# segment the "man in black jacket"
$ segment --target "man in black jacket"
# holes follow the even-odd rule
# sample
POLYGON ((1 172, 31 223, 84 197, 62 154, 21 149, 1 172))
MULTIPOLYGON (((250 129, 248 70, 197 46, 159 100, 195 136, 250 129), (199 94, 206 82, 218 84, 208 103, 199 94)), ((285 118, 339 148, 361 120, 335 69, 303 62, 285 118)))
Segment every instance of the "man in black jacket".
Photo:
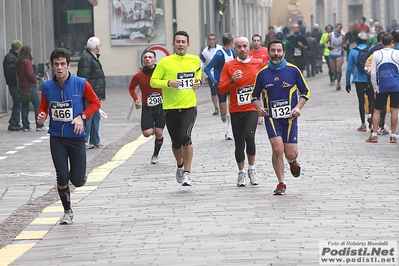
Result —
POLYGON ((305 56, 306 66, 307 78, 314 77, 317 71, 317 60, 319 53, 319 47, 318 43, 314 37, 312 37, 310 32, 306 32, 306 39, 309 46, 305 53, 306 57, 305 56))
POLYGON ((18 88, 16 75, 15 64, 16 58, 17 60, 18 53, 22 46, 22 43, 18 40, 14 40, 11 44, 11 48, 9 52, 5 57, 3 61, 4 77, 5 75, 6 82, 9 88, 10 94, 12 98, 13 104, 11 116, 9 122, 8 130, 13 131, 17 131, 22 130, 22 126, 20 124, 20 120, 21 104, 19 98, 18 88))
MULTIPOLYGON (((322 60, 323 54, 323 49, 320 49, 319 43, 322 35, 323 35, 323 33, 319 26, 319 24, 315 23, 313 27, 313 29, 311 35, 316 41, 318 45, 318 53, 316 61, 316 67, 315 74, 321 73, 323 72, 322 68, 323 64, 322 60)), ((312 49, 311 47, 310 49, 312 49)))
POLYGON ((347 52, 347 61, 348 59, 350 50, 358 46, 357 40, 359 32, 356 31, 356 26, 354 22, 350 22, 352 23, 349 23, 349 30, 345 35, 346 41, 344 45, 347 52))
POLYGON ((293 31, 292 35, 288 38, 288 42, 289 40, 293 46, 292 54, 290 63, 291 63, 297 66, 302 72, 304 71, 306 66, 305 59, 305 53, 307 49, 308 51, 308 44, 306 38, 300 31, 300 27, 298 24, 294 24, 293 27, 293 31))
MULTIPOLYGON (((77 76, 84 78, 89 82, 98 97, 101 101, 105 101, 106 97, 105 89, 106 85, 105 76, 103 71, 102 66, 99 60, 101 45, 99 38, 95 37, 90 37, 87 42, 87 46, 86 50, 81 57, 78 63, 78 67, 77 76)), ((100 118, 101 116, 99 110, 93 114, 93 116, 87 119, 86 124, 86 148, 90 149, 93 148, 105 148, 108 146, 100 142, 99 131, 100 118)))

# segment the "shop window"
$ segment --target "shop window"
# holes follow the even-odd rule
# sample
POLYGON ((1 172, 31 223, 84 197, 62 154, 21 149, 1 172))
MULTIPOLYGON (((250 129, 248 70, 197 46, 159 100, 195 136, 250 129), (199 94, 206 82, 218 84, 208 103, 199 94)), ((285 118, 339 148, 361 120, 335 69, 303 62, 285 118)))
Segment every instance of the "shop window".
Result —
POLYGON ((86 46, 87 40, 94 35, 93 12, 93 6, 90 2, 81 0, 53 0, 54 28, 55 47, 68 49, 71 53, 71 62, 77 62, 84 51, 86 46))

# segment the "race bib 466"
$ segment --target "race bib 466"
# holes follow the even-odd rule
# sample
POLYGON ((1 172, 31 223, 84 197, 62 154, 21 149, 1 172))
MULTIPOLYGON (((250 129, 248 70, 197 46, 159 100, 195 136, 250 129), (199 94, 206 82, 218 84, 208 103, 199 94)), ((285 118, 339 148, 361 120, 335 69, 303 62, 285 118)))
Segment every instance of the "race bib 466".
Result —
POLYGON ((73 109, 72 100, 66 100, 68 101, 58 102, 54 101, 50 102, 50 103, 52 118, 54 121, 65 122, 69 122, 73 120, 73 109))

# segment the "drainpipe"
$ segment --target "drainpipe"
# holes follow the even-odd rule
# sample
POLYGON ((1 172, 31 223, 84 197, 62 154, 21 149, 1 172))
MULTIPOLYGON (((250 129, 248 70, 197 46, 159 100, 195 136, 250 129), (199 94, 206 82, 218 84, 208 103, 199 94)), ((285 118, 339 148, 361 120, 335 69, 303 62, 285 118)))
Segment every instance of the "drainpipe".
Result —
POLYGON ((176 8, 176 0, 173 0, 172 4, 173 14, 173 34, 177 32, 177 21, 176 17, 177 17, 176 11, 177 13, 176 8))

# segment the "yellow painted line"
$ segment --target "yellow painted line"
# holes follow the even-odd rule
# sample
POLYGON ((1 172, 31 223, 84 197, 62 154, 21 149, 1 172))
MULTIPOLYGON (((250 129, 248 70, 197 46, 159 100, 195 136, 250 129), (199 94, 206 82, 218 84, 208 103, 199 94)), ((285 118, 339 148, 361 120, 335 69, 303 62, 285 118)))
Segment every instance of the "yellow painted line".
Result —
POLYGON ((121 162, 117 161, 119 162, 109 161, 111 162, 108 162, 102 165, 97 168, 98 171, 107 171, 109 172, 113 170, 123 164, 125 162, 121 162))
POLYGON ((89 177, 87 180, 86 184, 93 183, 98 183, 102 182, 105 178, 107 176, 91 176, 93 177, 89 177))
POLYGON ((74 192, 77 191, 75 192, 84 191, 93 191, 97 189, 99 187, 97 186, 81 186, 83 187, 79 187, 75 188, 74 192))
MULTIPOLYGON (((123 146, 110 161, 92 170, 88 176, 88 182, 103 181, 111 172, 113 170, 126 162, 140 146, 149 141, 153 137, 145 138, 142 134, 139 138, 123 146)), ((11 244, 0 249, 0 266, 7 266, 20 257, 26 252, 33 247, 37 243, 32 243, 30 244, 11 244)), ((34 240, 38 241, 44 238, 48 231, 22 231, 14 240, 34 240)), ((49 218, 37 218, 32 221, 30 225, 54 225, 59 221, 59 217, 51 217, 49 218)), ((58 205, 49 206, 44 209, 43 212, 56 212, 58 213, 63 211, 60 200, 54 203, 58 205)), ((75 188, 75 191, 79 193, 90 192, 90 193, 98 188, 98 186, 82 186, 84 187, 75 188)), ((73 204, 77 199, 76 198, 72 200, 73 204)))
POLYGON ((36 218, 30 223, 33 224, 37 224, 42 225, 44 224, 53 225, 58 222, 59 218, 60 217, 51 217, 49 218, 36 218))
MULTIPOLYGON (((90 194, 92 191, 88 192, 90 193, 85 192, 87 193, 80 192, 82 193, 77 193, 76 196, 75 195, 73 199, 71 199, 72 206, 73 205, 74 205, 81 201, 82 199, 83 198, 90 194)), ((64 211, 63 207, 62 209, 62 202, 60 201, 58 201, 53 204, 59 204, 61 207, 60 211, 58 212, 63 213, 64 211)))
POLYGON ((26 240, 39 239, 43 239, 43 238, 47 233, 49 231, 23 231, 14 239, 21 240, 26 240))
MULTIPOLYGON (((84 197, 78 197, 80 198, 74 197, 76 199, 71 200, 71 204, 74 205, 78 203, 85 197, 90 193, 86 193, 88 194, 84 194, 84 197)), ((64 213, 64 210, 62 209, 61 213, 64 213)), ((76 194, 79 195, 83 195, 81 194, 76 194)), ((60 215, 61 217, 61 214, 60 215)))
POLYGON ((149 137, 151 138, 145 138, 142 134, 141 136, 136 139, 136 140, 132 142, 127 144, 120 149, 112 159, 112 161, 120 161, 124 160, 124 161, 128 160, 139 147, 143 144, 149 141, 153 136, 149 137))
POLYGON ((20 257, 34 246, 37 243, 33 243, 29 244, 12 244, 8 245, 1 249, 0 250, 0 266, 7 266, 20 257))
POLYGON ((42 212, 48 213, 49 212, 55 212, 59 213, 64 211, 63 207, 59 205, 55 206, 54 204, 53 206, 49 206, 45 208, 42 212))
POLYGON ((136 140, 125 145, 120 149, 110 161, 94 169, 89 173, 88 178, 88 182, 101 182, 109 175, 111 171, 123 164, 130 158, 139 147, 150 140, 152 136, 150 138, 146 138, 141 134, 136 140))
POLYGON ((95 169, 88 175, 87 182, 100 182, 104 180, 108 175, 109 173, 102 171, 100 171, 96 169, 95 169))

